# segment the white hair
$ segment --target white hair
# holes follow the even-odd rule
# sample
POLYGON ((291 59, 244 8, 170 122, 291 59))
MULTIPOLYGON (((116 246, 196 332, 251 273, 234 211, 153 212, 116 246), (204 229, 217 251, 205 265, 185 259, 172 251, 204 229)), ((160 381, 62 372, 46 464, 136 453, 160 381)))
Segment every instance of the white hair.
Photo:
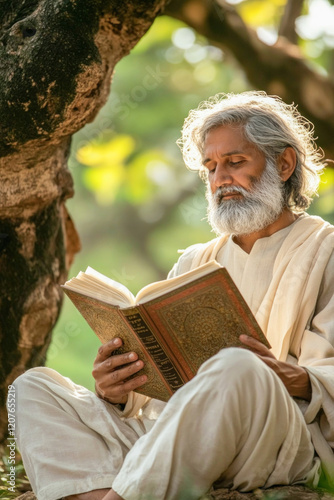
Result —
POLYGON ((324 167, 322 151, 317 148, 313 136, 313 125, 297 111, 296 106, 286 104, 278 96, 269 96, 264 92, 251 91, 238 94, 219 94, 200 104, 196 110, 191 110, 184 124, 182 131, 182 137, 178 141, 186 166, 192 170, 198 170, 202 176, 206 170, 202 164, 205 140, 209 131, 220 126, 241 125, 245 138, 263 152, 266 158, 276 164, 278 158, 284 151, 286 147, 292 147, 296 153, 296 166, 292 176, 283 184, 284 198, 284 204, 296 212, 304 211, 310 204, 317 191, 320 180, 320 174, 324 167))

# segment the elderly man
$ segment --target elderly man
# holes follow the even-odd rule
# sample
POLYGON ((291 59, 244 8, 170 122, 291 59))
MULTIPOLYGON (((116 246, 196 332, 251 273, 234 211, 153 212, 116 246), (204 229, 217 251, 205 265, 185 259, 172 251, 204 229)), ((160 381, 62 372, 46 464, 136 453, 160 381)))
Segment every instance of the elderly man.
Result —
POLYGON ((47 368, 35 368, 17 379, 18 423, 18 442, 30 480, 39 499, 125 500, 199 498, 207 492, 213 483, 243 491, 280 484, 302 483, 311 485, 334 484, 334 257, 334 227, 319 218, 307 215, 305 211, 317 189, 322 163, 312 139, 311 128, 294 107, 263 93, 248 92, 238 95, 220 95, 191 112, 185 123, 181 144, 186 165, 201 172, 207 184, 208 219, 219 237, 209 243, 194 245, 185 251, 168 276, 175 276, 213 259, 226 267, 254 314, 272 346, 271 350, 245 335, 240 338, 249 349, 224 349, 204 363, 195 377, 178 391, 167 404, 147 398, 133 391, 146 383, 146 376, 139 374, 143 364, 135 353, 110 356, 123 341, 117 339, 101 346, 94 364, 97 396, 47 368))

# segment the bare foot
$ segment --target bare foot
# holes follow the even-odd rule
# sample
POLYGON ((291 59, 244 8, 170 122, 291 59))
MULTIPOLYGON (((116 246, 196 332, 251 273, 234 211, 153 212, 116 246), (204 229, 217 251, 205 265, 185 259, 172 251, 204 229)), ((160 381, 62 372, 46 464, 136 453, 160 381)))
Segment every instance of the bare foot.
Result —
POLYGON ((109 491, 103 499, 104 500, 125 500, 122 497, 117 494, 114 490, 110 489, 109 491))

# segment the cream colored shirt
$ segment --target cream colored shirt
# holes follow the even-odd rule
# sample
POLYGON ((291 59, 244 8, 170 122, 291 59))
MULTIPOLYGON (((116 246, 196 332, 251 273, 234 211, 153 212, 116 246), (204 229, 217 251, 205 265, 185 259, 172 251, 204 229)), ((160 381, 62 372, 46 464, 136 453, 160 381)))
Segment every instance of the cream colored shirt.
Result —
POLYGON ((286 236, 290 232, 291 228, 287 227, 275 233, 269 237, 262 238, 256 241, 250 253, 245 252, 242 248, 233 241, 233 237, 231 235, 218 253, 216 259, 222 266, 226 267, 234 282, 242 294, 254 315, 256 314, 272 279, 274 263, 278 252, 286 236))

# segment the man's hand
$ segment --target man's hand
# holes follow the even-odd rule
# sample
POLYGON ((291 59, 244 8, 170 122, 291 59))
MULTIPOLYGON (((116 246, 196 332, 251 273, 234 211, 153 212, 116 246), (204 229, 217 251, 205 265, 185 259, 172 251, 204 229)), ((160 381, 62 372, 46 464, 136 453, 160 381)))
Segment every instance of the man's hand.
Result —
POLYGON ((312 390, 309 376, 305 368, 285 362, 277 360, 270 350, 260 342, 253 338, 246 335, 240 335, 240 341, 259 357, 265 364, 275 371, 282 381, 287 389, 290 395, 296 397, 310 401, 312 396, 312 390))
POLYGON ((142 369, 144 365, 143 361, 138 360, 138 355, 134 352, 116 355, 111 354, 122 345, 121 339, 115 338, 100 347, 96 358, 94 362, 92 374, 96 382, 95 385, 97 395, 102 398, 113 404, 124 404, 128 401, 128 393, 143 385, 147 380, 147 375, 142 375, 126 380, 132 375, 142 369))

